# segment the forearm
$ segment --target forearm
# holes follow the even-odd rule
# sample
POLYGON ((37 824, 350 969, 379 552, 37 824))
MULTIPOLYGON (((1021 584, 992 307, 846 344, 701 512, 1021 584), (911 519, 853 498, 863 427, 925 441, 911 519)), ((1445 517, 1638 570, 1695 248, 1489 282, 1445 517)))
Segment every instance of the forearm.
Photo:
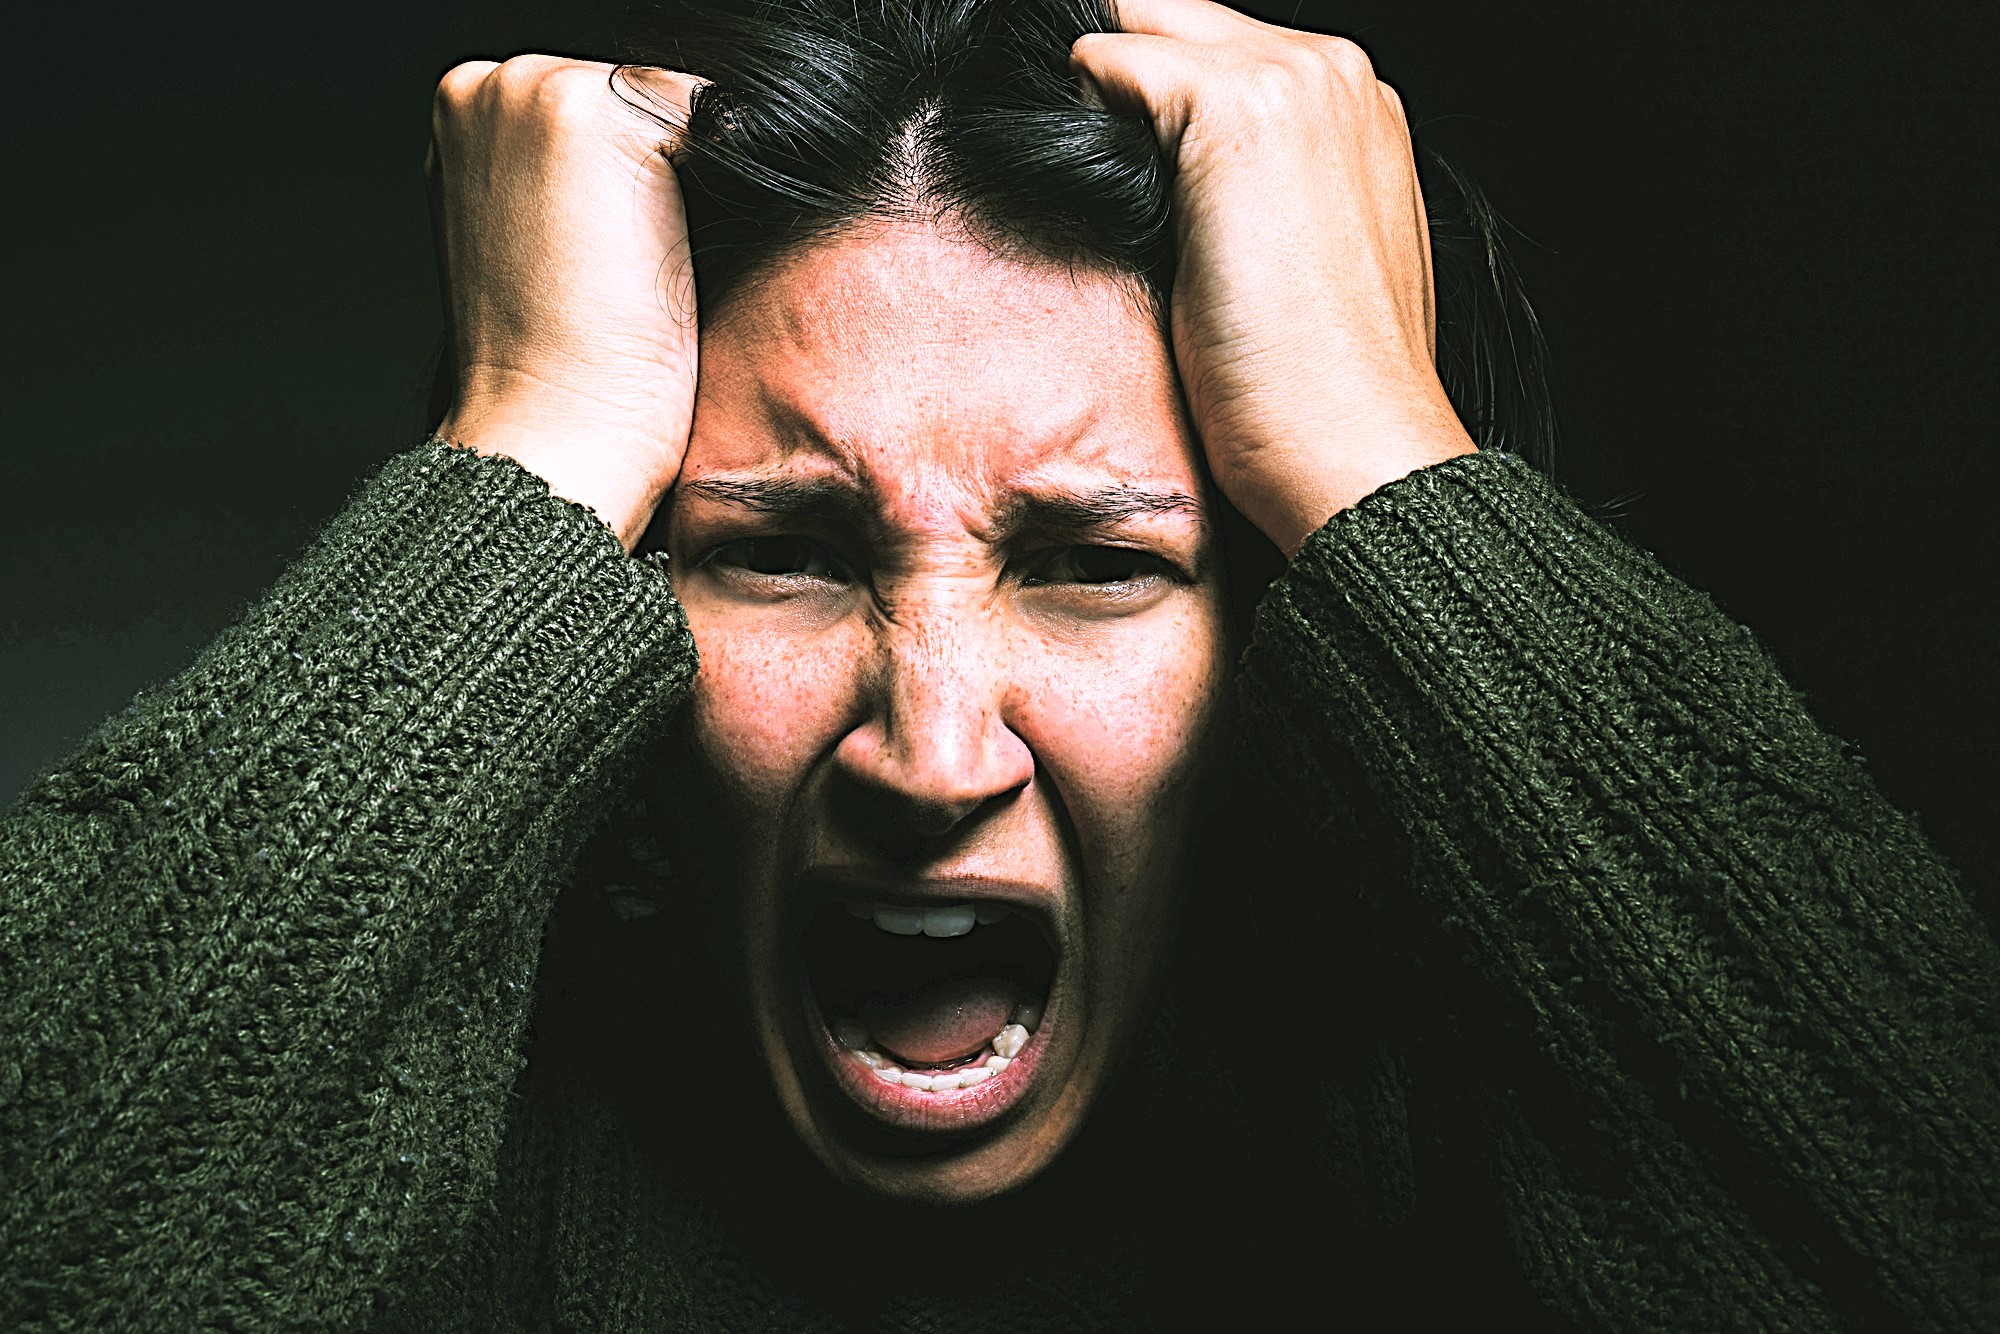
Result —
POLYGON ((261 605, 177 680, 136 704, 18 802, 0 836, 7 909, 0 921, 0 1145, 4 1145, 6 1313, 115 1329, 141 1311, 164 1322, 339 1324, 365 1308, 393 1255, 433 1256, 485 1187, 519 1053, 543 921, 598 797, 678 698, 693 668, 692 647, 662 572, 627 558, 608 530, 508 463, 429 445, 389 465, 261 605))
POLYGON ((1630 1136, 1627 1171, 1702 1172, 1679 1110, 1689 1099, 1720 1117, 1721 1132, 1823 1218, 1838 1242, 1875 1270, 1869 1283, 1914 1316, 1949 1328, 1995 1297, 1993 1272, 1967 1265, 2000 1200, 1994 1094, 2000 973, 1992 943, 1937 856, 1809 717, 1761 648, 1709 602, 1584 516, 1516 461, 1481 455, 1430 469, 1378 493, 1313 537, 1264 609, 1247 692, 1252 725, 1308 775, 1343 763, 1365 776, 1372 813, 1401 848, 1423 911, 1591 1110, 1608 1137, 1630 1136))

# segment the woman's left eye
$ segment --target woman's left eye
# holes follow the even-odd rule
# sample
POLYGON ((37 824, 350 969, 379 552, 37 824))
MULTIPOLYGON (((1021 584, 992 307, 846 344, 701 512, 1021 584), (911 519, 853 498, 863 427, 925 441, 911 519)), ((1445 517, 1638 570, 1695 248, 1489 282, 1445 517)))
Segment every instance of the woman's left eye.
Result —
POLYGON ((1110 585, 1134 583, 1152 576, 1165 576, 1170 568, 1158 557, 1131 548, 1100 546, 1066 546, 1045 553, 1033 564, 1025 581, 1030 584, 1063 584, 1110 585))

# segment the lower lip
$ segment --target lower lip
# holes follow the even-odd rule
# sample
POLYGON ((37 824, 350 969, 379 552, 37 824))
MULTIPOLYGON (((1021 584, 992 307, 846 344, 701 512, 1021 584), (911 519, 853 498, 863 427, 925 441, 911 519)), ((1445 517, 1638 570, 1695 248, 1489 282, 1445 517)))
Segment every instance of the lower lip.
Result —
POLYGON ((1047 1016, 1005 1069, 976 1084, 959 1089, 932 1092, 888 1083, 834 1040, 815 1001, 810 1004, 809 1024, 819 1033, 822 1054, 836 1085, 865 1113, 886 1128, 916 1133, 953 1134, 983 1130, 1001 1118, 1023 1098, 1033 1081, 1046 1045, 1044 1039, 1052 1016, 1047 1016))

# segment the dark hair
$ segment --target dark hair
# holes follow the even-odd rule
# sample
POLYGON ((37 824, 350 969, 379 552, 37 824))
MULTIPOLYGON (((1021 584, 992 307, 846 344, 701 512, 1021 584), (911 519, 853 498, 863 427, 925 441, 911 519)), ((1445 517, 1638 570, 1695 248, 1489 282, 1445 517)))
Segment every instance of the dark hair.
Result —
MULTIPOLYGON (((1169 215, 1171 180, 1146 121, 1084 105, 1068 68, 1069 47, 1084 33, 1118 30, 1109 0, 752 0, 727 7, 693 0, 657 13, 653 34, 626 43, 632 62, 676 68, 712 81, 696 97, 676 168, 686 200, 699 304, 706 320, 768 263, 867 217, 953 217, 995 250, 1129 275, 1165 310, 1175 261, 1169 215)), ((1500 242, 1498 220, 1479 191, 1435 158, 1424 173, 1438 286, 1438 364, 1446 389, 1475 442, 1551 464, 1554 442, 1540 331, 1500 242)))

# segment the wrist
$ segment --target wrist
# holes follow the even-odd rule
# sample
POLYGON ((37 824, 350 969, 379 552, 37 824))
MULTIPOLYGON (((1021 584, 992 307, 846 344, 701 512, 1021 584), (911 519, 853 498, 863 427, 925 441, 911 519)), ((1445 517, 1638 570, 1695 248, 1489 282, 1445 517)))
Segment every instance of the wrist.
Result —
POLYGON ((1217 478, 1225 494, 1246 518, 1291 557, 1336 514, 1392 482, 1450 458, 1476 451, 1476 447, 1454 414, 1445 418, 1379 424, 1259 452, 1255 477, 1244 477, 1233 486, 1217 478))
POLYGON ((553 404, 530 408, 519 404, 455 409, 437 429, 440 437, 484 455, 505 455, 549 485, 552 494, 590 509, 610 528, 629 553, 636 546, 676 474, 684 440, 671 444, 626 423, 609 423, 580 411, 560 411, 553 404))

